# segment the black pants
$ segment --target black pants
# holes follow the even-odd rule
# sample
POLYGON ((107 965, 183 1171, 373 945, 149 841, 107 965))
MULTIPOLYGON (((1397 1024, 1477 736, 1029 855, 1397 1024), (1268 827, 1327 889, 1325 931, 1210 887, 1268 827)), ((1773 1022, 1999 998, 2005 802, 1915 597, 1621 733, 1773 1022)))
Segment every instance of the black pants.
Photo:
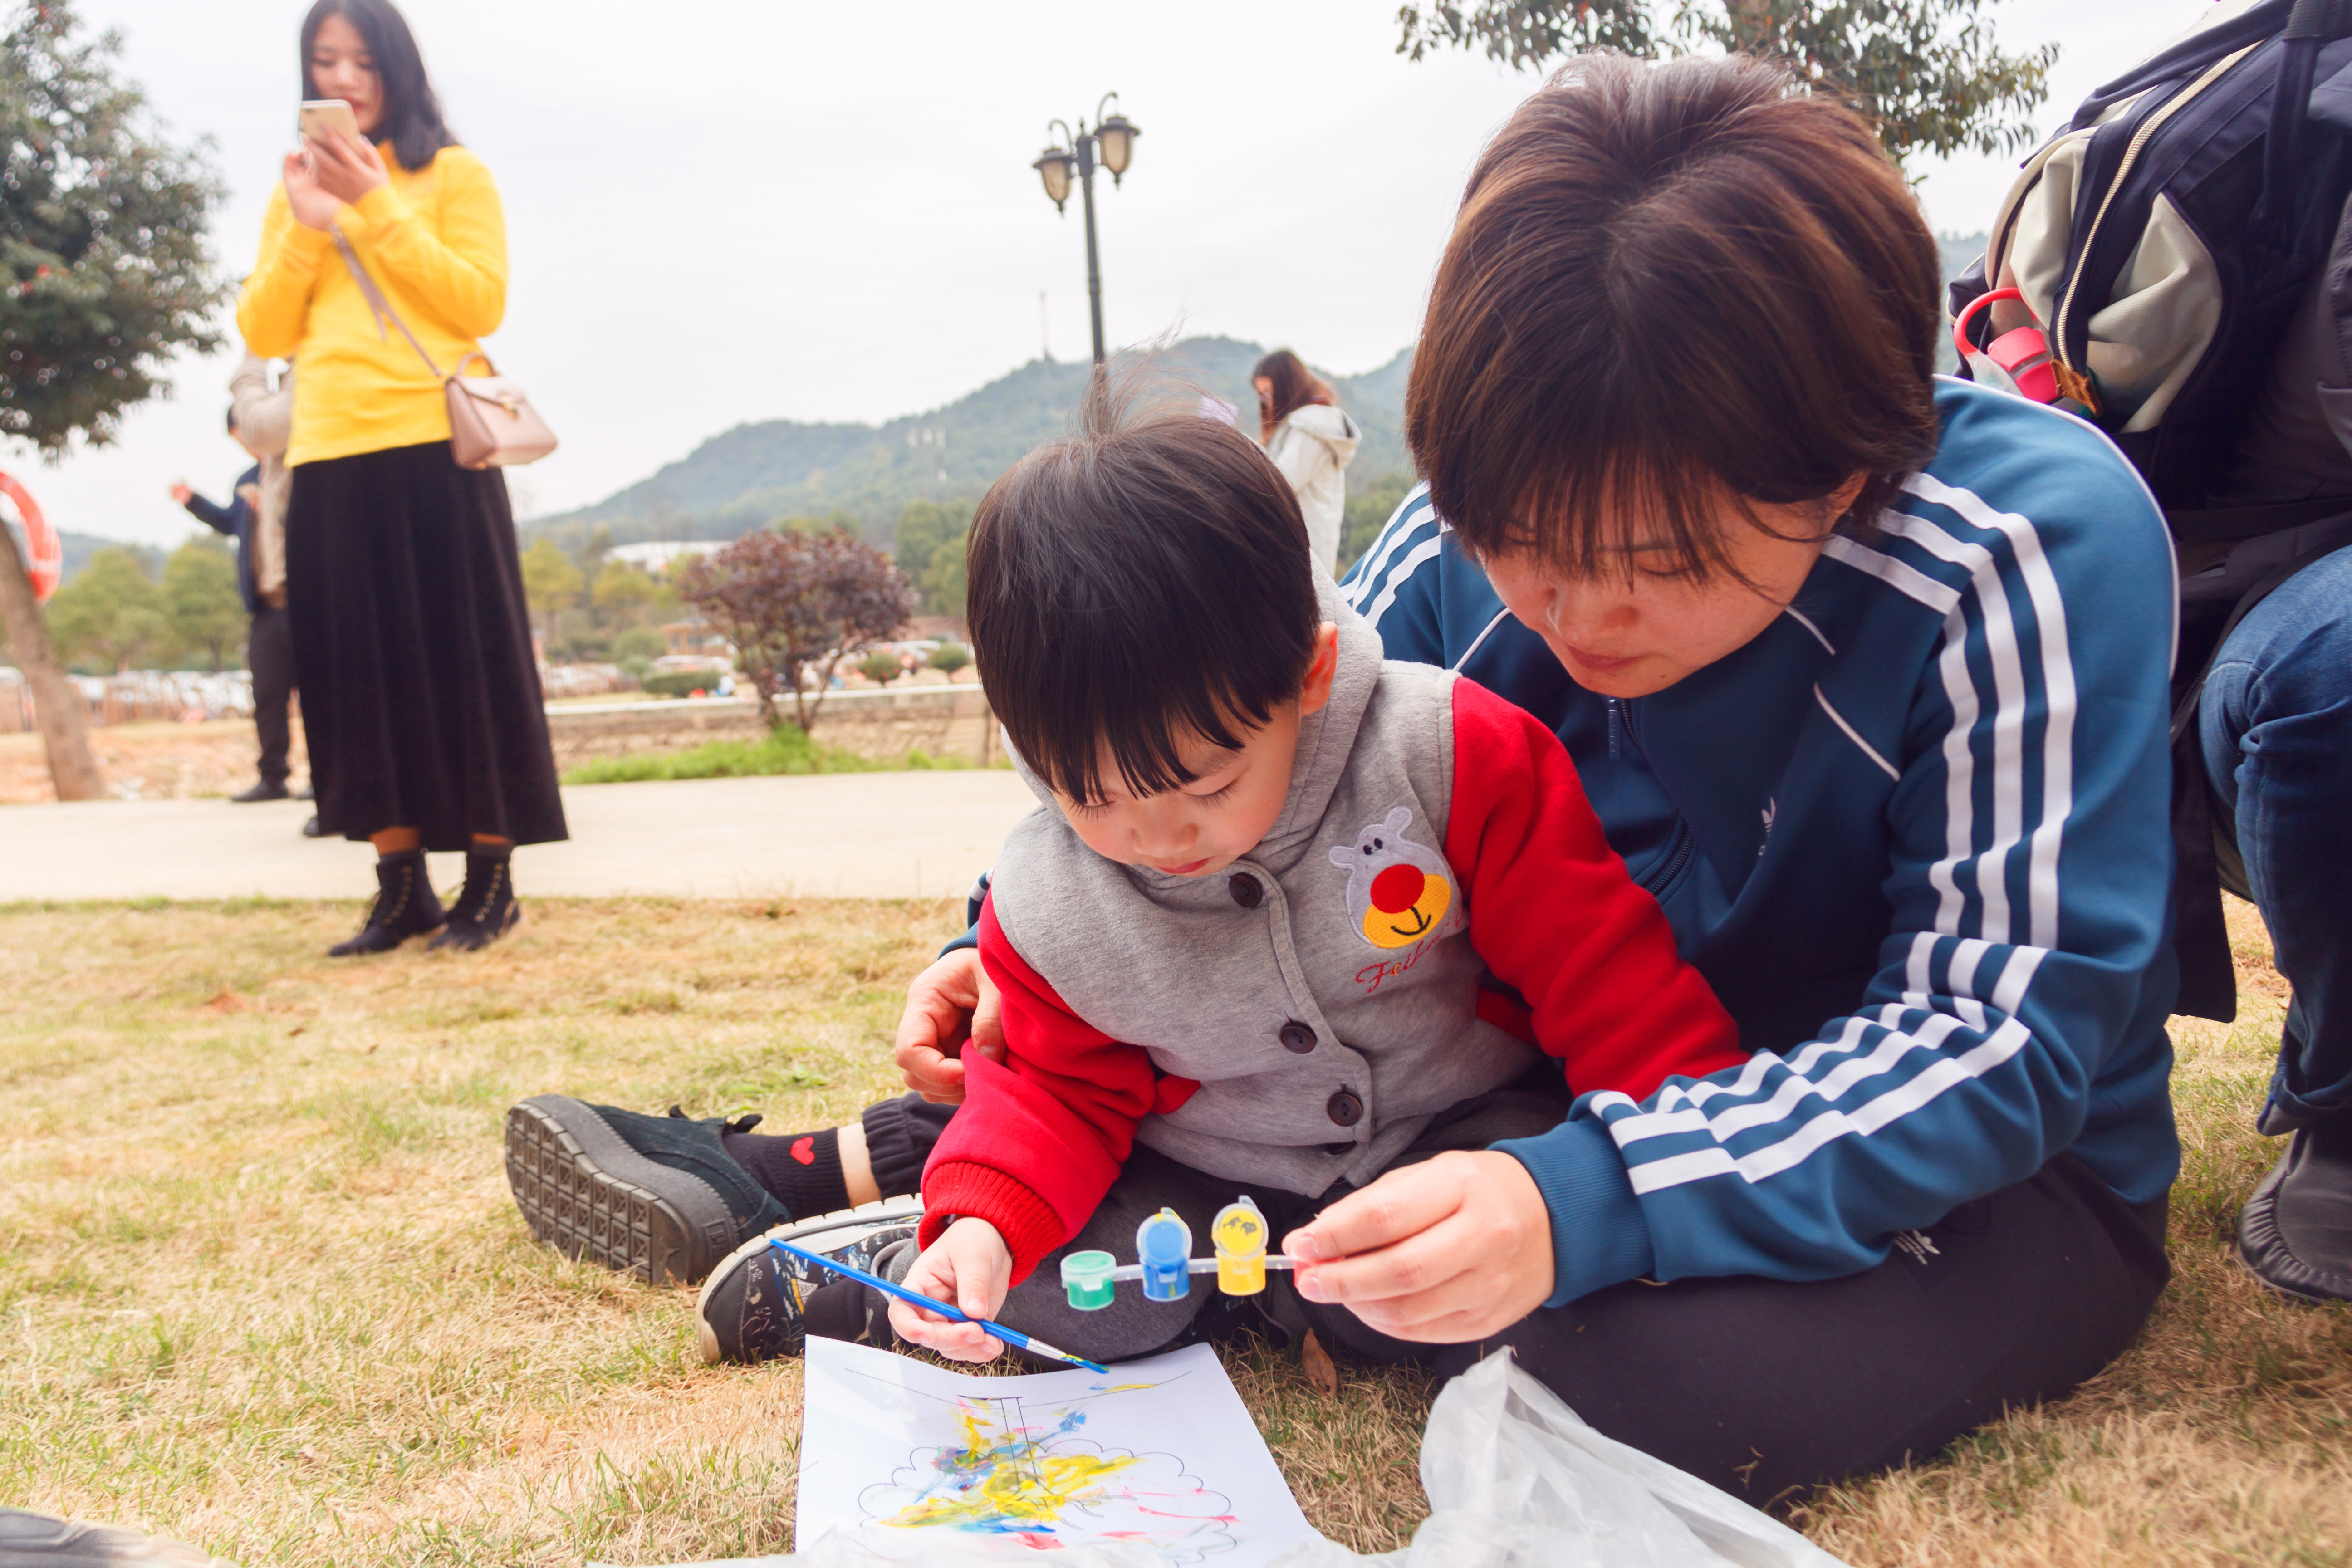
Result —
MULTIPOLYGON (((2169 1277, 2164 1244, 2166 1202, 2128 1206, 2077 1161, 2062 1154, 2031 1178, 1958 1208, 1928 1230, 1904 1233, 1881 1266, 1841 1279, 1799 1283, 1748 1277, 1627 1283, 1528 1317, 1479 1345, 1408 1345, 1370 1330, 1341 1308, 1305 1302, 1277 1273, 1255 1309, 1280 1324, 1314 1326, 1325 1341, 1376 1361, 1416 1361, 1451 1376, 1502 1343, 1594 1427, 1761 1506, 1813 1486, 1927 1458, 2006 1410, 2062 1397, 2127 1349, 2169 1277)), ((1097 1314, 1072 1311, 1060 1295, 1057 1252, 1008 1299, 1002 1320, 1082 1354, 1140 1355, 1249 1321, 1205 1279, 1181 1303, 1145 1303, 1122 1287, 1118 1306, 1097 1314)), ((1164 1202, 1203 1238, 1211 1215, 1242 1189, 1139 1148, 1073 1248, 1101 1247, 1130 1260, 1136 1223, 1164 1202)), ((908 1096, 868 1108, 862 1121, 882 1192, 911 1192, 951 1110, 908 1096)), ((1516 1089, 1470 1101, 1428 1132, 1405 1159, 1539 1131, 1559 1121, 1566 1107, 1549 1096, 1516 1089)), ((1277 1237, 1342 1195, 1338 1188, 1318 1198, 1252 1190, 1277 1237)))
POLYGON ((295 689, 295 661, 289 616, 284 607, 263 604, 254 612, 249 629, 246 658, 251 674, 256 724, 259 744, 258 773, 264 784, 283 784, 289 776, 291 733, 289 704, 295 689))

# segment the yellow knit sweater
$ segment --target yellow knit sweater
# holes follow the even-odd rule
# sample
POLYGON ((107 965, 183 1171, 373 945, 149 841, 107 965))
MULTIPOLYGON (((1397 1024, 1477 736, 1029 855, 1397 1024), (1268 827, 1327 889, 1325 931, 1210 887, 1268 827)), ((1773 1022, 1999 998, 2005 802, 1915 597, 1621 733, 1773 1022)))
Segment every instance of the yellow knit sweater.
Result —
MULTIPOLYGON (((257 262, 237 303, 237 323, 251 353, 294 358, 299 363, 289 466, 450 438, 445 392, 396 327, 379 333, 368 306, 328 234, 296 223, 282 184, 270 196, 257 262)), ((445 147, 423 170, 404 170, 387 142, 378 147, 389 172, 389 184, 341 208, 336 222, 382 290, 446 375, 500 323, 505 302, 507 262, 502 211, 496 187, 482 161, 463 147, 445 147)))

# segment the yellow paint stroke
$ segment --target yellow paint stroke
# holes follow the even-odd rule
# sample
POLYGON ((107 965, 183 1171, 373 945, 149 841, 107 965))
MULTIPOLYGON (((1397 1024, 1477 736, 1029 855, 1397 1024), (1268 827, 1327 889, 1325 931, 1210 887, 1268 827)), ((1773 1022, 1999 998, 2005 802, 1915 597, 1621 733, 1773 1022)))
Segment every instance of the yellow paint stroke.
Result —
MULTIPOLYGON (((1001 1426, 984 1408, 960 1400, 958 1413, 964 1445, 960 1451, 940 1455, 936 1489, 880 1522, 900 1528, 944 1527, 982 1532, 1010 1532, 1053 1525, 1066 1507, 1104 1500, 1109 1478, 1140 1462, 1139 1457, 1041 1453, 1044 1442, 1070 1429, 1068 1417, 1045 1436, 1001 1426)), ((1102 1392, 1145 1388, 1151 1384, 1128 1384, 1102 1392)))

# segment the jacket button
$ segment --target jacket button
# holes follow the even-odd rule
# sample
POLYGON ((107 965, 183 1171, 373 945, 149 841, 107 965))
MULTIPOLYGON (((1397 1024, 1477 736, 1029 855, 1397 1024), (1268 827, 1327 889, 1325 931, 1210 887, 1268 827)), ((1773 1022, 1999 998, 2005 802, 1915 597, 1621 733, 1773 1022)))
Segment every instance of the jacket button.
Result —
POLYGON ((1318 1042, 1315 1030, 1302 1021, 1292 1020, 1286 1023, 1277 1033, 1282 1045, 1294 1053, 1303 1054, 1313 1051, 1318 1042))
POLYGON ((1235 903, 1244 909, 1255 909, 1263 900, 1263 889, 1255 877, 1244 873, 1236 873, 1228 879, 1228 890, 1235 903))
POLYGON ((1327 1112, 1333 1122, 1341 1126, 1352 1126, 1360 1121, 1363 1112, 1363 1104, 1360 1098, 1350 1091, 1344 1089, 1334 1093, 1327 1102, 1327 1112))

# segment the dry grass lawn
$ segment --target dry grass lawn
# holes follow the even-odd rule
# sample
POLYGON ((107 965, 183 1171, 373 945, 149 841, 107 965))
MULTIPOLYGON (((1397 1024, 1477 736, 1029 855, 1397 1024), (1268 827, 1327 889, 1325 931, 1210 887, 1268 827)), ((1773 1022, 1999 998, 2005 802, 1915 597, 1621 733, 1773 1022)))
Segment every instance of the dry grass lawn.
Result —
MULTIPOLYGON (((0 908, 0 1501, 165 1530, 248 1565, 666 1562, 788 1548, 798 1438, 798 1364, 708 1370, 692 1352, 690 1293, 647 1289, 532 1247, 507 1199, 497 1148, 504 1107, 549 1088, 644 1107, 763 1110, 781 1127, 841 1117, 892 1086, 885 1047, 899 994, 953 919, 946 906, 537 901, 516 936, 481 959, 423 953, 331 964, 320 952, 356 918, 356 907, 281 903, 0 908)), ((2184 1026, 2179 1093, 2189 1162, 2174 1203, 2176 1282, 2144 1342, 2096 1384, 2062 1405, 2015 1416, 1928 1464, 1822 1499, 1801 1522, 1855 1564, 2352 1563, 2352 1313, 2299 1309, 2264 1299, 2227 1260, 2229 1219, 2270 1156, 2247 1126, 2273 1051, 2283 992, 2252 923, 2242 926, 2247 1015, 2237 1027, 2184 1026)), ((1427 1380, 1349 1370, 1336 1405, 1312 1389, 1291 1355, 1253 1349, 1227 1358, 1312 1520, 1360 1548, 1401 1542, 1423 1509, 1412 1467, 1427 1380)))

